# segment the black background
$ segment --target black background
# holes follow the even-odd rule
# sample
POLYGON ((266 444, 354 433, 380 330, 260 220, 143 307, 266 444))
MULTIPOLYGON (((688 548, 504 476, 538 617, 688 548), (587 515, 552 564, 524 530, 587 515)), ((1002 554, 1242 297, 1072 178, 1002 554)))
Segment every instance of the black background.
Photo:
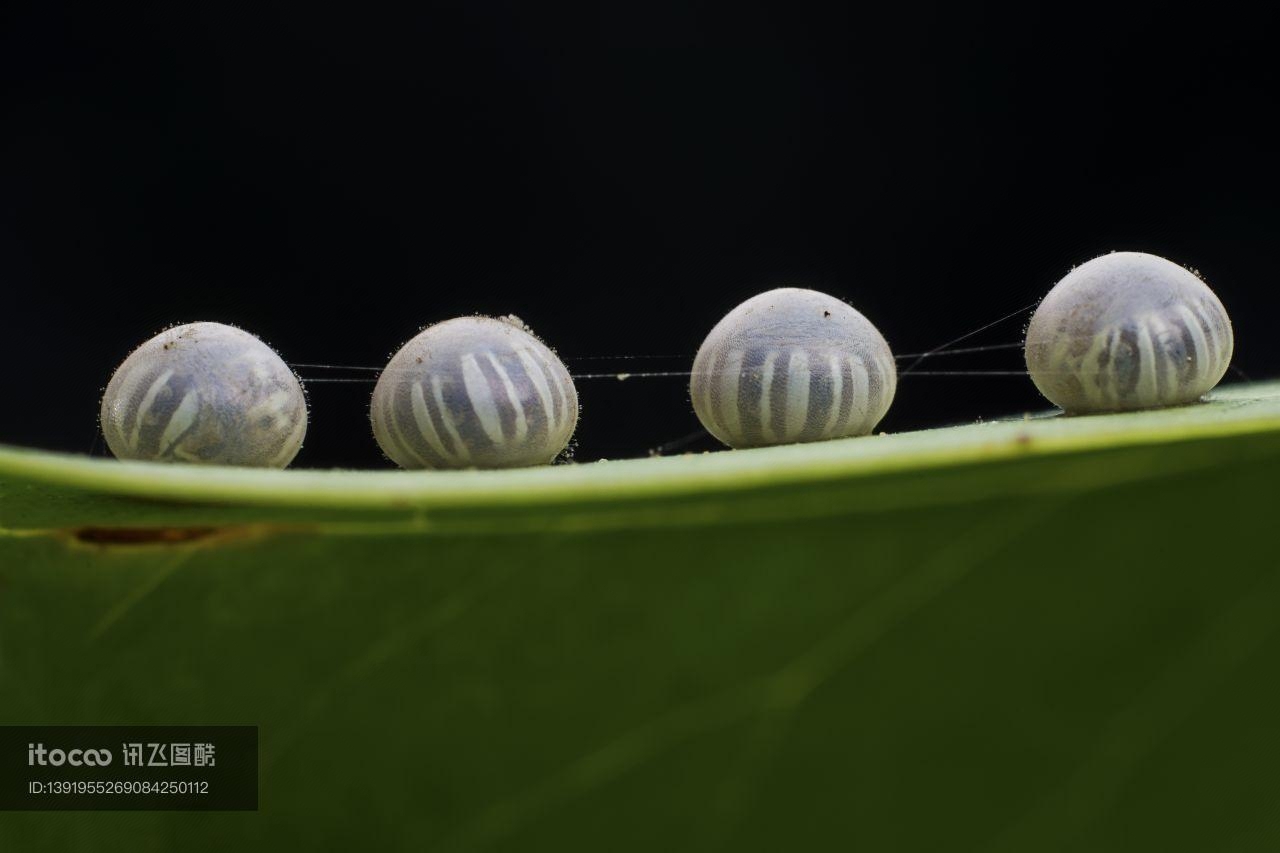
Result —
MULTIPOLYGON (((1151 251, 1200 269, 1233 314, 1239 367, 1258 379, 1280 372, 1276 335, 1277 97, 1272 30, 1219 4, 1186 17, 1157 4, 1037 13, 914 5, 870 13, 858 6, 608 4, 594 11, 468 2, 390 11, 356 3, 342 10, 307 4, 156 4, 153 9, 45 4, 7 13, 2 39, 4 136, 0 173, 0 352, 5 364, 0 441, 83 452, 94 447, 98 395, 115 366, 137 344, 171 323, 204 319, 235 323, 263 337, 291 361, 377 366, 423 325, 463 313, 517 313, 576 371, 686 370, 703 336, 738 301, 780 283, 812 286, 846 298, 876 323, 899 354, 931 348, 1036 300, 1073 265, 1113 248, 1151 251), (678 357, 624 362, 579 360, 604 354, 678 357)), ((582 380, 578 459, 635 456, 698 428, 682 380, 582 380)), ((902 430, 1045 407, 1026 377, 908 377, 882 429, 902 430)), ((368 384, 312 384, 312 426, 298 465, 385 466, 367 428, 368 384)), ((936 367, 1020 369, 1020 353, 1005 351, 936 367)), ((1018 341, 1022 317, 974 339, 978 344, 1018 341)))

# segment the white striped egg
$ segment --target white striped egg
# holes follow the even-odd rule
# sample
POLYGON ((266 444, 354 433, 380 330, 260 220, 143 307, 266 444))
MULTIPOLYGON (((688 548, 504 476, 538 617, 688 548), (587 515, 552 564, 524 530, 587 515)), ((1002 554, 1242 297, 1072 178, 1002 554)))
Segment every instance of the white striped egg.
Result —
POLYGON ((1234 343, 1231 323, 1224 307, 1210 288, 1192 272, 1166 259, 1140 252, 1115 252, 1094 259, 1072 270, 1045 297, 1031 319, 1026 336, 1025 359, 1034 385, 1052 402, 1070 413, 1128 410, 1182 404, 1198 400, 1221 380, 1231 361, 1234 343))
POLYGON ((779 288, 753 297, 735 308, 713 328, 696 354, 689 388, 695 412, 705 428, 726 445, 737 448, 822 440, 870 433, 888 410, 896 389, 896 365, 888 344, 875 326, 853 307, 826 294, 807 289, 779 288))
POLYGON ((101 403, 101 427, 108 446, 116 457, 123 459, 284 468, 299 451, 307 428, 307 400, 295 374, 270 347, 248 332, 219 323, 201 322, 173 327, 142 344, 119 366, 108 385, 101 403))
POLYGON ((516 318, 464 317, 441 322, 422 331, 393 356, 377 382, 371 402, 371 418, 374 436, 387 457, 408 469, 507 468, 551 463, 567 447, 577 424, 578 402, 573 380, 561 360, 516 318))

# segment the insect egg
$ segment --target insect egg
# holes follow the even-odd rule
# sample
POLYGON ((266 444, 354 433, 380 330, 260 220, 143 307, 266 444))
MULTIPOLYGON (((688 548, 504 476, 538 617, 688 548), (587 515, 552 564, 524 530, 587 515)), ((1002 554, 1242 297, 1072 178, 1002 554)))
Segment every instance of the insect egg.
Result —
POLYGON ((577 423, 578 401, 572 378, 560 359, 516 318, 462 317, 432 325, 408 342, 393 356, 377 382, 371 402, 371 420, 375 438, 386 455, 403 468, 508 468, 550 463, 567 447, 577 423))
POLYGON ((889 409, 896 387, 896 366, 889 346, 875 326, 850 305, 825 294, 808 289, 780 288, 755 296, 735 308, 712 329, 695 357, 690 387, 694 409, 703 426, 724 444, 737 448, 811 441, 868 434, 889 409))
POLYGON ((1031 379, 1045 397, 1069 413, 1128 410, 1194 402, 1214 387, 1226 372, 1233 354, 1233 332, 1226 310, 1211 289, 1192 272, 1166 259, 1140 252, 1116 252, 1093 259, 1071 271, 1045 297, 1030 320, 1024 353, 1031 379))
POLYGON ((288 465, 300 448, 307 429, 307 399, 296 376, 270 347, 246 331, 219 323, 201 322, 173 327, 142 344, 119 366, 108 385, 101 403, 101 427, 108 446, 116 457, 126 459, 282 468, 288 465))

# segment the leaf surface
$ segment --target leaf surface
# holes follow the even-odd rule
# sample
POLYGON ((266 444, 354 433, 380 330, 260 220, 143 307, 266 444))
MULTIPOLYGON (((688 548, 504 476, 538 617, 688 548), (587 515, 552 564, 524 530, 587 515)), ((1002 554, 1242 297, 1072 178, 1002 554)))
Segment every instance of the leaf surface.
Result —
POLYGON ((1277 837, 1280 583, 1274 540, 1280 485, 1280 382, 1221 388, 1204 404, 1160 411, 1076 418, 1042 417, 800 446, 502 472, 253 471, 123 463, 0 447, 0 723, 235 723, 259 725, 261 810, 256 813, 0 813, 0 849, 103 850, 361 848, 456 850, 793 849, 854 846, 871 850, 1256 850, 1277 837))

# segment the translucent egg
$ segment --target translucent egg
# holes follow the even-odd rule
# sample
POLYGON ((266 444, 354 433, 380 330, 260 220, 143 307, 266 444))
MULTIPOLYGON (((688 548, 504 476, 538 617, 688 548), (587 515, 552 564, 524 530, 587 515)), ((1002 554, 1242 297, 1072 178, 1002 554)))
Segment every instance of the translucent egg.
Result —
POLYGON ((432 325, 408 342, 393 356, 377 382, 371 404, 371 419, 375 438, 386 455, 403 468, 509 468, 549 463, 564 451, 573 435, 578 415, 578 399, 572 378, 559 358, 515 318, 463 317, 432 325))
POLYGON ((300 450, 307 428, 307 406, 304 392, 295 374, 268 345, 245 331, 215 322, 201 322, 173 327, 142 344, 119 366, 108 385, 101 403, 101 427, 109 449, 119 459, 284 468, 300 450))
POLYGON ((1079 413, 1138 409, 1182 404, 1198 400, 1221 380, 1231 361, 1234 343, 1231 323, 1223 305, 1209 287, 1191 271, 1158 256, 1137 252, 1116 252, 1093 259, 1071 271, 1046 296, 1031 319, 1026 335, 1026 361, 1032 380, 1045 397, 1068 412, 1079 413))
POLYGON ((736 448, 813 441, 871 433, 890 406, 896 389, 896 364, 887 342, 873 324, 848 304, 822 293, 808 289, 780 288, 755 296, 734 309, 712 329, 695 357, 690 387, 694 410, 705 428, 723 443, 736 448))

